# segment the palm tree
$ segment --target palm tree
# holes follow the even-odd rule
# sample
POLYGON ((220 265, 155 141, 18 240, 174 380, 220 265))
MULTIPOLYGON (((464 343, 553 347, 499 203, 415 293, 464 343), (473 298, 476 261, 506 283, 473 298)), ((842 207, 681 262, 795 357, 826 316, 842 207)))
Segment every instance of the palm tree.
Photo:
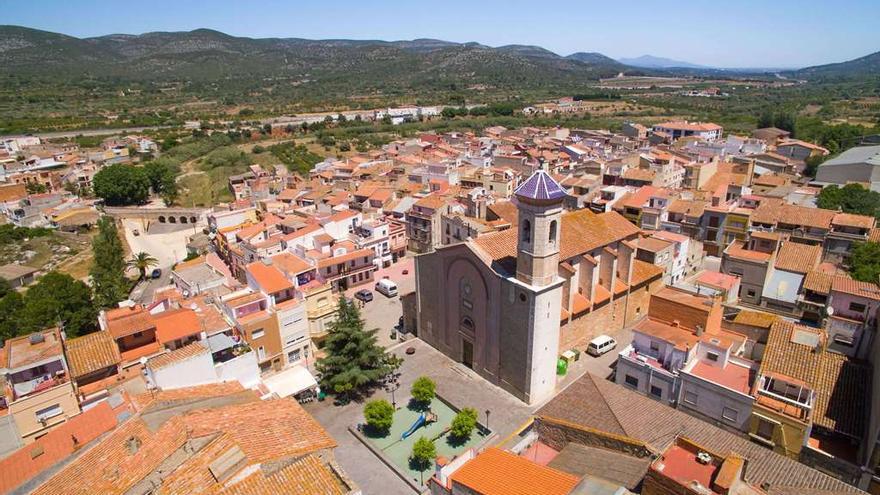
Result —
POLYGON ((133 256, 131 259, 127 261, 127 267, 136 268, 139 272, 140 277, 139 280, 143 280, 146 276, 146 273, 149 268, 154 267, 158 265, 158 260, 145 252, 140 252, 133 256))

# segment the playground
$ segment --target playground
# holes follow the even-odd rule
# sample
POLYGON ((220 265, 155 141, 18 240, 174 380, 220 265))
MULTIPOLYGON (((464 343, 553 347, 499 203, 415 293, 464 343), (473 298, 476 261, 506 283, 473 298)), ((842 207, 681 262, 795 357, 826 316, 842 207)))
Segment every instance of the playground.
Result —
POLYGON ((435 397, 422 418, 423 411, 407 406, 399 407, 394 414, 393 424, 388 434, 380 437, 365 433, 364 438, 394 464, 398 471, 406 476, 418 486, 432 475, 434 467, 433 462, 421 473, 411 464, 409 459, 415 442, 422 437, 432 440, 436 448, 437 455, 450 459, 480 443, 491 433, 481 425, 476 428, 469 438, 463 441, 456 441, 446 432, 457 412, 439 398, 435 397), (410 433, 404 439, 404 433, 410 433))

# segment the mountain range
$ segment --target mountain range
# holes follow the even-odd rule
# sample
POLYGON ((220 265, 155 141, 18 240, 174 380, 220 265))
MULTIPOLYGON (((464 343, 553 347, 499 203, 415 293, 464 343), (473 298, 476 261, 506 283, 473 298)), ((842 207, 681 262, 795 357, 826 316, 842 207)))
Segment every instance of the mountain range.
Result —
POLYGON ((649 55, 646 54, 635 58, 621 58, 617 61, 625 65, 636 67, 660 69, 673 68, 684 68, 701 69, 709 67, 687 62, 649 55))
MULTIPOLYGON (((255 38, 237 37, 207 29, 184 32, 156 32, 137 35, 117 34, 88 38, 81 38, 17 26, 0 26, 0 62, 7 73, 22 77, 61 78, 103 78, 138 81, 188 80, 195 81, 288 79, 297 84, 319 84, 321 88, 351 91, 372 90, 395 91, 445 89, 463 89, 476 86, 523 89, 558 87, 575 87, 585 82, 624 73, 632 75, 675 74, 675 68, 687 69, 681 73, 693 74, 704 68, 689 63, 649 56, 617 61, 599 53, 583 52, 562 56, 538 46, 514 45, 491 47, 477 43, 458 43, 432 39, 401 41, 360 40, 311 40, 295 38, 255 38)), ((790 76, 808 78, 866 77, 880 74, 880 56, 879 52, 852 61, 791 71, 790 76)))

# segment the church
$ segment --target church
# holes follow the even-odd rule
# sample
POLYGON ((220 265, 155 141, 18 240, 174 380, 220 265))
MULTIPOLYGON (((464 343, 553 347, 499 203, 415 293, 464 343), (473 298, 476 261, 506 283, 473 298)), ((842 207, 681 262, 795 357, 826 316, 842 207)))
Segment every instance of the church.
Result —
POLYGON ((635 259, 635 242, 640 230, 616 212, 596 214, 588 210, 565 212, 562 205, 567 192, 546 172, 540 169, 518 187, 514 195, 518 215, 515 226, 419 255, 415 259, 416 294, 410 317, 416 321, 416 332, 420 338, 454 360, 462 363, 526 403, 536 404, 552 396, 556 389, 556 362, 561 352, 570 349, 584 350, 588 341, 595 335, 617 331, 646 313, 650 294, 662 287, 662 268, 635 259))

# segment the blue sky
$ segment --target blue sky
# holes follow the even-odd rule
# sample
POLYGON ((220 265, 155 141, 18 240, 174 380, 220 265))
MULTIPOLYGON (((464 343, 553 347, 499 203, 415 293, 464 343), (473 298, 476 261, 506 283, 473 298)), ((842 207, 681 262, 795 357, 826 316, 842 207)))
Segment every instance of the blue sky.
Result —
POLYGON ((578 51, 595 51, 617 58, 652 54, 702 64, 731 67, 787 67, 813 65, 847 60, 880 50, 877 22, 880 17, 880 0, 732 0, 725 2, 675 2, 564 0, 549 2, 510 0, 386 1, 364 0, 285 1, 265 0, 176 0, 127 1, 87 0, 0 0, 0 23, 20 25, 83 37, 120 33, 187 30, 204 27, 240 36, 271 37, 386 39, 436 38, 453 41, 474 41, 493 46, 515 43, 539 45, 563 55, 578 51))

